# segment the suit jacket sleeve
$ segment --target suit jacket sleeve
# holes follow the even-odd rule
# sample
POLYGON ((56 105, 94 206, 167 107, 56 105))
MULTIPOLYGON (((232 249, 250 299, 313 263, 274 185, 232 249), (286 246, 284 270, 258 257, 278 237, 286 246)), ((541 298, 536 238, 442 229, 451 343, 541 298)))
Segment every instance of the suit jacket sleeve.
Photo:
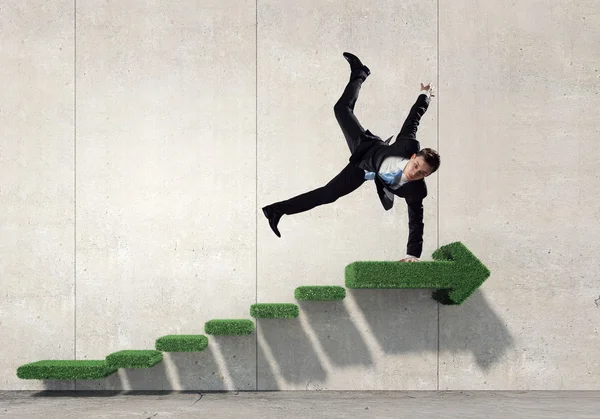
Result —
POLYGON ((423 216, 423 198, 406 197, 405 199, 408 207, 408 223, 409 231, 407 247, 407 254, 414 256, 418 258, 421 256, 423 244, 423 233, 424 229, 423 216))
POLYGON ((429 95, 422 93, 418 97, 415 103, 412 107, 398 135, 398 137, 408 137, 415 140, 417 130, 420 120, 428 108, 430 101, 429 95))

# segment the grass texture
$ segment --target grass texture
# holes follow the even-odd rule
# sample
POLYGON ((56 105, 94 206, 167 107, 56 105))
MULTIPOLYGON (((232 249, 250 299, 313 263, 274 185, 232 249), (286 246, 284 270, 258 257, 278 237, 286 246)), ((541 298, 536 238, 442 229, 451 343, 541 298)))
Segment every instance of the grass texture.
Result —
POLYGON ((208 345, 208 338, 203 335, 167 335, 156 340, 155 347, 156 350, 166 352, 190 352, 203 351, 208 345))
POLYGON ((297 300, 312 301, 328 301, 343 300, 346 295, 346 291, 344 287, 338 286, 300 286, 295 289, 294 295, 297 300))
POLYGON ((455 242, 438 248, 433 254, 434 261, 426 261, 413 263, 381 261, 355 262, 345 267, 345 284, 347 288, 430 288, 439 289, 434 294, 434 299, 444 304, 462 304, 490 275, 490 270, 460 242, 455 242))
POLYGON ((274 318, 278 319, 287 318, 294 318, 298 317, 299 313, 299 308, 296 304, 284 303, 267 303, 265 304, 255 304, 251 306, 250 313, 252 317, 257 318, 274 318))
POLYGON ((108 366, 105 360, 42 360, 17 367, 17 376, 22 379, 30 379, 67 380, 74 379, 81 380, 90 380, 106 378, 116 372, 117 368, 108 366))
POLYGON ((125 350, 117 352, 108 355, 106 358, 107 365, 114 368, 150 368, 161 362, 163 360, 163 356, 160 351, 152 350, 125 350))
POLYGON ((242 319, 214 319, 205 323, 205 333, 209 335, 250 335, 254 330, 254 323, 252 320, 242 319))

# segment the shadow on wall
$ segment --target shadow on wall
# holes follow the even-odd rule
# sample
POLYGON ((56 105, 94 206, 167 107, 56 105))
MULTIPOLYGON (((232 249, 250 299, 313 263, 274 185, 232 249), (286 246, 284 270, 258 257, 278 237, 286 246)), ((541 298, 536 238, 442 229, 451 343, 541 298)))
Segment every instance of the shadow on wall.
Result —
MULTIPOLYGON (((257 330, 250 336, 209 336, 209 345, 205 351, 193 353, 163 353, 164 361, 149 369, 123 369, 103 380, 78 380, 76 386, 78 396, 87 391, 100 391, 97 396, 116 394, 137 394, 134 392, 155 391, 231 391, 276 390, 280 387, 278 380, 297 384, 323 381, 328 376, 310 336, 318 341, 322 358, 326 357, 332 367, 359 366, 367 367, 373 363, 372 352, 354 322, 345 301, 315 302, 298 301, 302 315, 306 320, 306 326, 298 319, 256 319, 257 330), (258 348, 255 333, 259 333, 258 348)), ((355 303, 370 328, 365 333, 375 339, 384 352, 390 354, 433 352, 438 350, 438 316, 437 303, 431 299, 432 290, 400 289, 347 289, 347 299, 355 303)), ((440 347, 443 351, 454 353, 471 352, 480 368, 486 371, 501 359, 514 342, 503 322, 490 307, 479 289, 462 306, 439 306, 439 325, 440 347)), ((58 391, 73 391, 74 381, 44 380, 45 391, 35 396, 59 395, 58 391)))
POLYGON ((253 334, 248 336, 209 336, 209 345, 204 351, 197 353, 171 353, 170 355, 177 372, 172 379, 180 381, 171 388, 177 388, 182 390, 199 389, 209 389, 215 391, 226 391, 237 390, 246 391, 255 389, 256 373, 255 367, 256 363, 255 341, 257 337, 253 334))
MULTIPOLYGON (((259 374, 259 389, 271 389, 277 386, 277 382, 262 377, 262 368, 268 365, 272 365, 273 370, 277 371, 280 378, 288 383, 306 383, 312 380, 321 381, 325 379, 326 373, 309 338, 298 319, 257 319, 261 334, 264 339, 261 349, 263 355, 259 360, 258 368, 259 374)), ((276 378, 271 375, 271 379, 276 378)))
POLYGON ((273 367, 274 362, 268 361, 267 352, 265 349, 265 343, 260 339, 258 339, 257 360, 258 371, 257 380, 257 384, 256 391, 277 391, 281 389, 277 381, 278 377, 273 367))
POLYGON ((310 328, 310 333, 318 342, 322 354, 332 366, 367 366, 372 364, 372 355, 352 319, 343 301, 299 301, 298 304, 308 323, 306 327, 297 319, 259 319, 259 328, 263 339, 259 339, 260 350, 258 360, 258 390, 271 390, 279 388, 278 378, 288 383, 303 384, 316 386, 327 378, 327 371, 321 361, 305 327, 310 328), (278 377, 273 373, 273 369, 279 372, 278 377))
POLYGON ((372 364, 373 360, 370 349, 352 320, 350 313, 342 301, 329 302, 301 301, 299 305, 306 317, 308 325, 318 340, 326 357, 332 366, 367 366, 372 364))
POLYGON ((147 391, 153 392, 160 391, 165 395, 175 391, 183 391, 193 389, 206 389, 211 391, 254 390, 256 386, 256 368, 255 335, 248 336, 211 336, 209 346, 202 352, 163 353, 163 362, 147 369, 119 369, 118 372, 104 379, 68 381, 52 380, 42 380, 46 392, 39 392, 36 396, 60 395, 54 392, 72 391, 75 387, 78 395, 84 392, 100 392, 97 396, 105 396, 125 394, 148 394, 147 391))
POLYGON ((465 303, 453 310, 449 308, 440 308, 440 346, 445 352, 454 353, 465 352, 465 347, 474 355, 477 364, 482 370, 487 371, 495 364, 499 363, 510 347, 515 347, 515 341, 506 327, 504 322, 490 307, 482 292, 476 291, 465 303))
MULTIPOLYGON (((437 311, 421 308, 436 303, 431 300, 431 290, 394 290, 349 290, 369 325, 372 333, 385 353, 395 354, 407 352, 416 353, 424 351, 437 351, 437 311)), ((480 290, 476 290, 461 306, 440 306, 439 324, 440 350, 455 353, 468 351, 472 353, 479 367, 486 370, 499 361, 509 348, 514 345, 514 340, 502 321, 490 307, 480 290)))

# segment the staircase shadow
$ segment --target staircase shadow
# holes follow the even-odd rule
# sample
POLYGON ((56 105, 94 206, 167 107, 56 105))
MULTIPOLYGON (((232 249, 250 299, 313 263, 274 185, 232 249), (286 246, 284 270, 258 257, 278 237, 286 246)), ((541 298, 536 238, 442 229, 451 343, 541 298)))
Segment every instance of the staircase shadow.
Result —
POLYGON ((74 392, 78 394, 83 394, 87 392, 91 395, 93 394, 99 397, 104 397, 121 394, 123 390, 123 381, 118 371, 107 378, 91 380, 41 380, 45 390, 36 393, 31 396, 36 397, 54 397, 69 396, 70 392, 74 392), (103 391, 100 393, 94 393, 97 391, 103 391))
MULTIPOLYGON (((299 319, 256 319, 257 329, 261 331, 261 339, 255 344, 256 336, 209 336, 209 345, 204 351, 195 353, 167 353, 162 363, 148 369, 122 369, 109 377, 99 380, 43 380, 45 391, 34 394, 34 397, 71 395, 75 384, 78 396, 104 397, 123 394, 148 394, 162 388, 161 394, 169 394, 174 387, 179 391, 276 390, 280 388, 277 379, 296 384, 325 381, 327 374, 307 332, 299 319), (172 371, 170 379, 167 370, 172 371), (133 390, 123 390, 124 386, 133 390)), ((352 298, 369 326, 369 332, 385 353, 392 354, 428 352, 437 352, 439 331, 439 348, 450 353, 471 352, 480 368, 488 370, 502 358, 509 348, 514 346, 514 339, 498 315, 493 311, 479 289, 460 306, 440 306, 438 319, 438 303, 431 298, 432 289, 347 289, 347 298, 352 298)), ((332 365, 343 366, 369 365, 373 362, 372 353, 353 321, 344 301, 297 301, 311 332, 317 338, 324 353, 332 365)))
POLYGON ((325 354, 333 365, 342 366, 370 365, 373 361, 369 348, 356 327, 343 301, 299 301, 298 305, 308 320, 309 325, 319 340, 325 354))
POLYGON ((506 327, 504 322, 490 307, 482 292, 476 291, 468 300, 458 307, 440 307, 440 351, 455 353, 464 353, 466 348, 474 355, 477 365, 484 370, 488 370, 504 356, 508 349, 515 346, 515 340, 506 327))
MULTIPOLYGON (((438 313, 436 308, 437 302, 431 298, 433 290, 429 289, 347 289, 369 324, 372 333, 385 353, 397 354, 402 353, 416 353, 424 351, 438 352, 438 313)), ((490 307, 481 292, 477 290, 460 306, 440 306, 439 325, 439 350, 455 353, 470 351, 474 356, 479 367, 486 370, 499 361, 507 350, 514 345, 514 340, 502 321, 490 307)))
POLYGON ((204 389, 214 391, 225 391, 236 390, 245 391, 255 389, 255 363, 256 357, 254 336, 208 336, 209 344, 207 348, 201 352, 185 353, 169 353, 172 362, 177 372, 175 377, 179 382, 174 382, 172 386, 185 390, 197 390, 204 389))
POLYGON ((205 350, 198 352, 164 352, 162 362, 151 368, 120 369, 109 377, 95 380, 43 380, 44 390, 33 394, 33 397, 74 397, 72 395, 94 397, 105 397, 125 395, 168 394, 173 392, 202 391, 255 390, 255 369, 256 353, 254 348, 255 338, 246 336, 209 336, 209 345, 205 350), (216 359, 221 359, 221 367, 216 359))
POLYGON ((119 391, 123 392, 136 391, 155 391, 157 388, 163 390, 170 388, 170 384, 164 359, 160 363, 150 368, 121 368, 114 374, 104 379, 98 380, 77 380, 77 390, 88 391, 119 391))
POLYGON ((79 396, 100 397, 106 397, 127 394, 131 394, 136 391, 156 391, 157 387, 164 389, 170 387, 165 367, 164 361, 151 368, 135 368, 127 369, 123 368, 103 379, 85 380, 70 380, 66 381, 56 380, 42 380, 45 390, 31 395, 34 397, 71 397, 73 392, 79 396), (128 391, 126 387, 132 388, 128 391))
POLYGON ((276 391, 281 389, 277 381, 277 376, 271 364, 268 360, 265 350, 263 341, 259 339, 257 347, 257 376, 256 391, 276 391))
POLYGON ((41 380, 44 390, 33 394, 33 397, 47 396, 55 392, 63 392, 74 391, 75 385, 75 380, 54 380, 44 379, 41 380))
MULTIPOLYGON (((298 319, 272 319, 258 318, 257 323, 264 338, 263 343, 265 347, 260 349, 262 358, 258 360, 259 373, 264 365, 270 363, 267 351, 269 351, 275 365, 270 365, 286 382, 295 384, 306 383, 312 380, 321 381, 326 378, 327 374, 322 365, 309 338, 298 319)), ((263 379, 260 387, 271 389, 277 387, 277 382, 267 382, 263 379)))

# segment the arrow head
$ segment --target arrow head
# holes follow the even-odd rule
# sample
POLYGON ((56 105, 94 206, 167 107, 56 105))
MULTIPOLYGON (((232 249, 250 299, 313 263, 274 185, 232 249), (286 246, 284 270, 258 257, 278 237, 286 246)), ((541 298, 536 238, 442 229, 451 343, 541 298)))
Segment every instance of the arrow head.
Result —
POLYGON ((491 273, 487 267, 465 246, 460 242, 455 242, 441 247, 434 252, 432 256, 434 260, 441 261, 454 261, 454 267, 452 275, 456 282, 452 288, 440 289, 433 293, 432 298, 444 305, 460 305, 481 286, 491 273))

